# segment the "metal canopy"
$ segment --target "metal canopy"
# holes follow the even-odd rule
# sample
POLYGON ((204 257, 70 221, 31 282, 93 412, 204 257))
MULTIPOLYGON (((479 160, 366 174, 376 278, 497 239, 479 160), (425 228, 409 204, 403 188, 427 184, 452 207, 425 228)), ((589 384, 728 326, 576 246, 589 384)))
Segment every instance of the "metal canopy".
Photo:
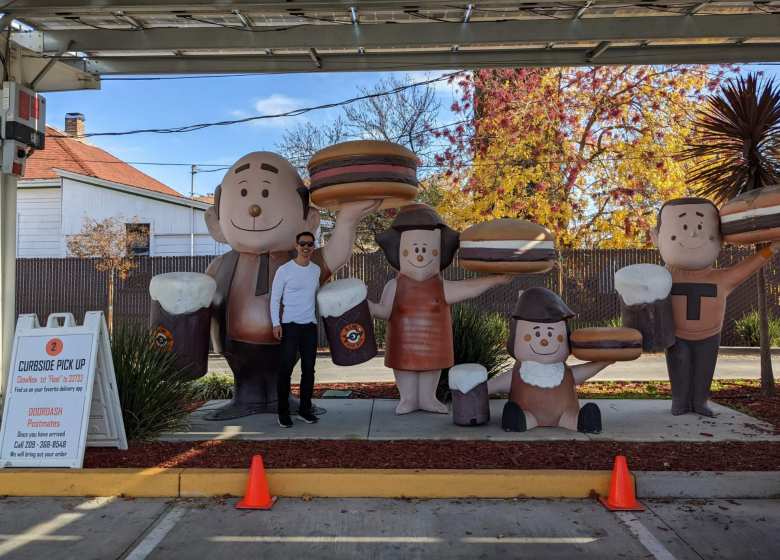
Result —
POLYGON ((282 2, 171 0, 165 2, 108 0, 16 0, 7 7, 5 13, 30 27, 13 33, 13 40, 27 49, 27 56, 55 59, 92 74, 355 71, 553 65, 751 62, 780 61, 780 0, 734 1, 649 0, 497 1, 468 3, 445 1, 400 2, 396 1, 335 2, 325 1, 282 2))

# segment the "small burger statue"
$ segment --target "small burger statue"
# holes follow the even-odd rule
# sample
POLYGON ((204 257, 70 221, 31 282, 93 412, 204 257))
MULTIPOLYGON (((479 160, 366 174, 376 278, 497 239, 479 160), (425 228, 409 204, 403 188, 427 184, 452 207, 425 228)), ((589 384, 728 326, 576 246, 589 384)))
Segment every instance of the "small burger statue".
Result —
MULTIPOLYGON (((568 320, 575 314, 557 294, 545 288, 533 287, 522 292, 518 299, 512 318, 508 343, 508 351, 516 360, 509 385, 509 399, 504 408, 502 418, 502 428, 506 431, 522 432, 539 426, 564 428, 585 433, 599 433, 602 428, 601 414, 597 404, 589 403, 580 408, 575 387, 584 382, 612 363, 608 361, 592 362, 569 366, 565 362, 570 354, 568 320)), ((504 384, 506 380, 495 379, 499 385, 504 384)))

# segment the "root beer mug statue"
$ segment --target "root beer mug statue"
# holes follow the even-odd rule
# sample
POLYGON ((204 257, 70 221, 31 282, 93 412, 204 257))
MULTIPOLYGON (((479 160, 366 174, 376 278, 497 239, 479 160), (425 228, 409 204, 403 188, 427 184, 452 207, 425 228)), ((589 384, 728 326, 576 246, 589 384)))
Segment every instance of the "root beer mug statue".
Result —
POLYGON ((349 278, 332 282, 322 287, 316 296, 319 310, 324 323, 333 362, 337 365, 348 366, 364 363, 377 355, 377 350, 372 320, 367 300, 367 286, 359 279, 349 278))
POLYGON ((487 387, 488 374, 486 368, 480 364, 468 363, 455 366, 449 369, 448 380, 452 396, 452 405, 453 423, 462 426, 473 426, 482 425, 489 422, 490 416, 489 397, 487 387))
POLYGON ((151 279, 149 290, 152 299, 151 316, 151 328, 154 333, 155 344, 161 348, 174 353, 176 357, 176 364, 183 376, 189 379, 196 379, 206 374, 208 367, 208 338, 211 320, 211 302, 216 289, 216 284, 213 278, 204 274, 184 272, 175 272, 158 275, 151 279))
POLYGON ((674 322, 671 296, 672 276, 664 267, 652 264, 636 264, 619 269, 614 275, 614 283, 621 300, 621 312, 623 326, 639 330, 642 334, 643 350, 647 352, 660 352, 674 344, 674 322))
MULTIPOLYGON (((295 256, 296 235, 303 231, 316 231, 319 221, 319 212, 309 206, 309 192, 295 168, 281 156, 268 152, 254 152, 242 157, 228 169, 220 186, 216 189, 214 206, 206 212, 206 221, 213 238, 230 245, 231 251, 213 260, 205 272, 215 280, 216 288, 212 303, 212 320, 211 337, 214 350, 223 354, 234 375, 234 397, 228 405, 211 413, 207 418, 211 420, 223 420, 257 413, 277 411, 277 374, 280 358, 279 342, 273 335, 269 300, 271 287, 276 270, 295 256)), ((324 282, 347 261, 351 255, 357 223, 379 205, 371 200, 341 204, 333 232, 326 246, 315 251, 312 259, 321 269, 320 283, 324 282)), ((291 411, 296 412, 298 405, 297 400, 291 403, 291 411)))

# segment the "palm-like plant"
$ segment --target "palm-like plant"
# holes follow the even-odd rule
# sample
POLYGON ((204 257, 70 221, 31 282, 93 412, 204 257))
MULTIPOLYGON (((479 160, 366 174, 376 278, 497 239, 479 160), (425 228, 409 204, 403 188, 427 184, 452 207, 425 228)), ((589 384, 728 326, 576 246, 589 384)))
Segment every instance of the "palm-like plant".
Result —
POLYGON ((745 192, 780 182, 780 87, 771 80, 762 80, 754 74, 728 81, 717 95, 710 96, 694 121, 694 134, 688 148, 683 151, 683 158, 696 161, 689 174, 688 181, 697 188, 698 193, 721 203, 745 192))
MULTIPOLYGON (((699 194, 722 203, 740 194, 780 182, 780 87, 772 80, 762 80, 756 73, 727 81, 718 94, 710 96, 694 120, 694 133, 690 146, 681 153, 683 158, 694 161, 687 180, 699 194)), ((771 363, 766 288, 766 282, 763 270, 757 272, 760 325, 762 390, 769 396, 775 390, 771 363)))

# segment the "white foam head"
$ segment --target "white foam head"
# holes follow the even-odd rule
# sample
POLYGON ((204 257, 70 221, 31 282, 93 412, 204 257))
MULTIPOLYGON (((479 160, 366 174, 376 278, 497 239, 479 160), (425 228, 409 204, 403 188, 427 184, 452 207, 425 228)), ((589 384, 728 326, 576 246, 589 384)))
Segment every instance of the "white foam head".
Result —
POLYGON ((648 303, 664 299, 669 295, 672 285, 672 277, 668 270, 662 266, 651 264, 635 264, 620 269, 615 273, 614 280, 615 288, 627 306, 648 303))
POLYGON ((205 274, 189 272, 173 272, 154 276, 150 281, 149 292, 152 299, 160 303, 165 311, 172 314, 183 314, 193 312, 199 309, 210 306, 216 289, 216 283, 213 278, 205 274))
POLYGON ((457 390, 463 393, 467 393, 481 383, 487 381, 487 371, 485 367, 480 364, 472 363, 454 365, 449 371, 449 386, 451 390, 457 390))
POLYGON ((317 294, 317 298, 320 314, 323 318, 328 317, 337 317, 341 315, 366 299, 367 295, 367 287, 365 283, 358 279, 354 278, 348 278, 329 283, 322 287, 317 294))

